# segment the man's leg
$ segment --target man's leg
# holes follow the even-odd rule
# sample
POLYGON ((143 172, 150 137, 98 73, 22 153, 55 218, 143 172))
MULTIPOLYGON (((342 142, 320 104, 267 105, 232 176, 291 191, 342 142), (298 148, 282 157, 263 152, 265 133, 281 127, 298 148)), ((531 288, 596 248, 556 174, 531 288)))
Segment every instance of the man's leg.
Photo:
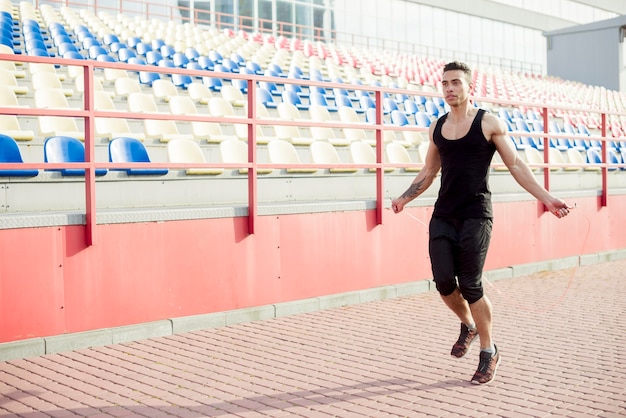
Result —
POLYGON ((485 294, 481 299, 469 305, 469 309, 474 320, 479 336, 481 349, 492 348, 492 306, 490 301, 485 294))
POLYGON ((458 286, 451 295, 445 296, 441 295, 444 302, 458 317, 463 324, 470 325, 474 323, 473 315, 469 305, 462 295, 458 286))

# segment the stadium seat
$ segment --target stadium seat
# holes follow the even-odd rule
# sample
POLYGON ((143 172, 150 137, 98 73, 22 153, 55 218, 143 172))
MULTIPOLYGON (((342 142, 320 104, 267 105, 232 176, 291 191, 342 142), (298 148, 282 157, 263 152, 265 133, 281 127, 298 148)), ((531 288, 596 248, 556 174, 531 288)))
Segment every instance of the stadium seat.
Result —
POLYGON ((137 78, 126 77, 122 77, 114 80, 114 91, 116 95, 121 97, 128 98, 131 94, 136 93, 141 93, 142 91, 141 84, 137 78))
MULTIPOLYGON (((85 151, 83 143, 76 138, 65 136, 54 136, 46 139, 44 143, 44 162, 49 163, 73 163, 85 161, 85 151)), ((45 169, 48 171, 59 171, 64 176, 83 176, 85 173, 85 169, 68 168, 64 169, 45 169)), ((95 174, 101 176, 107 173, 108 169, 96 169, 95 174)))
POLYGON ((172 74, 171 77, 172 83, 178 88, 187 89, 189 85, 193 82, 193 78, 189 75, 185 74, 172 74))
POLYGON ((46 116, 37 116, 39 134, 44 137, 57 136, 69 136, 80 140, 84 140, 84 130, 79 129, 75 119, 70 117, 46 116))
MULTIPOLYGON (((564 150, 560 150, 551 146, 549 149, 549 160, 551 164, 566 164, 567 162, 564 154, 568 151, 564 150)), ((554 167, 558 170, 571 171, 581 171, 583 167, 564 166, 560 167, 554 167)))
POLYGON ((235 112, 233 106, 229 101, 222 97, 212 97, 209 101, 209 113, 214 116, 219 117, 226 117, 235 116, 235 112))
POLYGON ((30 89, 26 86, 20 85, 17 80, 14 73, 6 69, 0 68, 0 85, 5 86, 11 89, 15 94, 19 95, 23 95, 29 93, 30 89))
MULTIPOLYGON (((140 71, 138 80, 140 85, 149 86, 147 87, 152 87, 153 83, 156 81, 161 79, 161 75, 159 73, 146 71, 140 71)), ((134 77, 132 80, 135 81, 134 77)))
POLYGON ((316 168, 302 168, 297 166, 302 163, 296 149, 293 144, 285 140, 279 138, 271 141, 267 144, 270 162, 273 164, 284 164, 288 166, 284 168, 287 173, 314 173, 318 171, 316 168))
POLYGON ((132 49, 128 48, 120 48, 117 52, 119 61, 122 62, 128 63, 129 59, 134 58, 138 57, 137 56, 136 52, 132 49))
POLYGON ((590 165, 587 162, 586 157, 583 157, 582 152, 574 148, 568 148, 566 152, 567 158, 569 163, 577 164, 581 167, 586 171, 599 171, 602 169, 598 166, 590 165))
POLYGON ((26 105, 22 105, 18 100, 17 96, 12 88, 10 86, 0 85, 0 106, 5 107, 27 107, 26 105))
POLYGON ((330 112, 335 112, 339 109, 335 106, 329 104, 325 96, 322 94, 318 92, 310 92, 309 97, 310 105, 318 105, 326 107, 330 112))
POLYGON ((199 57, 197 61, 201 68, 205 70, 213 71, 215 63, 207 56, 203 55, 199 57))
MULTIPOLYGON (((222 162, 230 164, 247 164, 248 160, 248 147, 247 143, 238 139, 228 139, 220 143, 220 155, 222 162)), ((272 172, 272 169, 257 169, 257 174, 268 174, 272 172)), ((248 169, 244 167, 237 170, 242 174, 248 174, 248 169)))
MULTIPOLYGON (((371 145, 364 141, 355 140, 351 142, 349 146, 351 158, 353 163, 358 164, 376 164, 376 154, 374 149, 371 145)), ((390 172, 395 169, 391 167, 386 167, 384 172, 390 172)), ((368 171, 374 172, 377 170, 374 168, 368 168, 368 171)))
POLYGON ((208 104, 209 101, 213 96, 211 92, 207 87, 207 86, 201 83, 195 82, 187 86, 187 93, 194 102, 204 104, 208 104))
MULTIPOLYGON (((219 143, 230 138, 234 138, 234 135, 225 135, 222 130, 220 124, 214 122, 200 121, 191 121, 190 123, 192 132, 195 139, 200 140, 205 140, 210 143, 219 143)), ((181 96, 173 96, 169 102, 170 110, 174 115, 197 115, 198 111, 192 99, 186 96, 179 95, 181 96)))
POLYGON ((274 100, 273 96, 270 91, 264 88, 258 86, 257 91, 257 100, 265 106, 265 108, 269 108, 273 109, 277 108, 278 105, 274 100))
POLYGON ((281 119, 288 120, 296 121, 305 119, 302 115, 299 109, 294 104, 286 102, 282 102, 277 105, 278 114, 281 119))
POLYGON ((281 96, 281 90, 279 89, 277 84, 273 82, 264 81, 260 81, 259 84, 260 87, 268 90, 274 96, 281 96))
POLYGON ((335 165, 327 170, 331 173, 353 173, 359 170, 355 168, 341 167, 342 163, 337 150, 331 143, 323 141, 316 141, 310 144, 310 150, 313 163, 318 164, 326 164, 335 165))
POLYGON ((153 50, 149 50, 145 52, 145 57, 147 64, 152 65, 158 65, 161 60, 163 60, 163 57, 160 52, 153 50))
POLYGON ((231 85, 223 85, 221 90, 221 94, 223 98, 227 100, 232 106, 239 107, 243 107, 247 103, 247 99, 239 89, 231 85))
MULTIPOLYGON (((397 142, 391 141, 386 144, 385 148, 388 161, 392 164, 394 163, 403 164, 412 164, 414 163, 411 159, 409 154, 406 148, 401 144, 397 142)), ((413 166, 411 167, 405 167, 402 169, 406 172, 416 172, 421 170, 421 166, 413 166)))
POLYGON ((295 105, 299 110, 308 110, 308 104, 303 103, 302 101, 296 92, 291 90, 284 90, 281 95, 282 97, 282 101, 288 103, 295 105))
POLYGON ((414 115, 416 123, 417 126, 421 127, 428 128, 432 122, 431 116, 427 113, 422 111, 417 111, 414 115))
MULTIPOLYGON (((343 136, 337 136, 334 129, 330 127, 319 127, 311 126, 310 129, 312 138, 318 141, 326 141, 335 146, 346 146, 351 142, 343 136)), ((325 107, 318 105, 311 105, 309 109, 309 113, 313 121, 320 122, 331 122, 332 120, 330 113, 325 107)))
POLYGON ((53 88, 41 87, 34 91, 34 101, 35 107, 43 109, 69 109, 69 103, 67 100, 65 93, 63 89, 53 88))
MULTIPOLYGON (((167 147, 167 153, 169 162, 176 163, 187 163, 191 164, 196 163, 201 164, 205 164, 206 162, 203 152, 198 143, 193 140, 184 138, 177 138, 168 142, 167 147)), ((217 175, 222 174, 224 170, 220 168, 190 168, 185 170, 188 175, 217 175)))
POLYGON ((159 112, 157 104, 153 95, 148 93, 144 93, 140 90, 141 91, 133 91, 129 93, 127 98, 128 104, 128 111, 133 112, 157 113, 159 112))
POLYGON ((0 132, 6 136, 8 136, 18 141, 29 141, 33 140, 35 136, 33 131, 26 129, 22 129, 18 117, 15 115, 0 115, 0 132))
POLYGON ((222 82, 221 78, 213 77, 203 76, 202 79, 203 84, 209 88, 210 90, 218 92, 221 91, 223 83, 222 82))
MULTIPOLYGON (((151 163, 147 150, 141 141, 134 138, 126 137, 115 137, 109 144, 108 149, 110 162, 119 163, 127 162, 136 163, 151 163)), ((165 175, 170 171, 166 168, 125 168, 123 169, 115 169, 125 171, 129 175, 165 175)))
POLYGON ((64 87, 56 74, 51 72, 37 72, 31 75, 31 86, 35 92, 40 89, 45 88, 47 89, 52 88, 57 89, 63 92, 66 97, 71 97, 74 93, 73 89, 64 87))
MULTIPOLYGON (((543 152, 541 152, 535 148, 529 147, 521 151, 520 154, 527 163, 529 164, 532 171, 539 171, 543 168, 533 165, 538 164, 544 164, 543 152)), ((555 168, 550 168, 553 169, 555 168)))
POLYGON ((178 90, 171 80, 167 79, 159 79, 152 82, 152 93, 156 99, 161 100, 165 102, 169 102, 171 98, 178 95, 178 90))
MULTIPOLYGON (((8 135, 0 134, 0 165, 3 163, 23 163, 22 156, 18 145, 16 141, 8 135)), ((14 169, 8 170, 4 169, 0 169, 0 177, 33 177, 38 175, 38 169, 14 169)))

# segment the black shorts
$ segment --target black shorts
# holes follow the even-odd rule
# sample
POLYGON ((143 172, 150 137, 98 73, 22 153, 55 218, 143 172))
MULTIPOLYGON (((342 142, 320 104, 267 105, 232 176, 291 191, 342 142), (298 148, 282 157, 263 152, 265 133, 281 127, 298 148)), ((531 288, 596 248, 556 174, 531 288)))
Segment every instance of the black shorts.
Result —
POLYGON ((432 217, 429 228, 429 249, 432 271, 437 290, 444 296, 452 294, 458 285, 462 295, 471 304, 481 299, 483 295, 482 274, 491 236, 493 222, 491 218, 446 218, 432 217))

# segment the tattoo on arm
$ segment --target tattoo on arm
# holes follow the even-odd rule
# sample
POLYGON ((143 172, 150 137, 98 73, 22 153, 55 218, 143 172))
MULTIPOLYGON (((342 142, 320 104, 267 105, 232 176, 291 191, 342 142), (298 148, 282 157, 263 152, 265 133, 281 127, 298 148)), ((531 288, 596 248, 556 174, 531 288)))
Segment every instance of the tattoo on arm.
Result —
POLYGON ((412 199, 418 196, 421 192, 424 181, 422 180, 421 180, 417 182, 410 185, 408 189, 401 195, 401 198, 406 199, 412 199))

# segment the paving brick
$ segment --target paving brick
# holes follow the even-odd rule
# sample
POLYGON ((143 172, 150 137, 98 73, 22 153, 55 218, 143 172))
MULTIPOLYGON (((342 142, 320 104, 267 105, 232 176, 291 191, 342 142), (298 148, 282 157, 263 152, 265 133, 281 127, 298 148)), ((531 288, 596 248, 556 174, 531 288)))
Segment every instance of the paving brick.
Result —
POLYGON ((626 366, 616 348, 626 344, 621 322, 625 310, 626 258, 605 262, 617 256, 606 254, 532 265, 517 270, 505 269, 485 275, 489 280, 486 291, 494 306, 494 336, 504 357, 495 383, 477 387, 468 382, 479 360, 476 346, 465 359, 453 359, 448 352, 458 333, 458 323, 426 281, 405 292, 411 286, 398 286, 317 299, 315 303, 297 313, 297 305, 273 305, 215 316, 192 317, 171 322, 173 335, 153 336, 168 327, 168 322, 153 324, 152 338, 134 341, 138 328, 112 329, 93 336, 111 338, 111 344, 81 348, 80 340, 57 338, 58 353, 0 362, 0 417, 21 414, 28 418, 41 416, 196 417, 206 416, 283 417, 505 416, 510 417, 585 416, 621 416, 626 400, 626 366), (542 271, 544 267, 567 266, 563 271, 542 271), (384 299, 394 292, 400 297, 384 299), (518 276, 521 271, 531 272, 526 276, 518 276))

